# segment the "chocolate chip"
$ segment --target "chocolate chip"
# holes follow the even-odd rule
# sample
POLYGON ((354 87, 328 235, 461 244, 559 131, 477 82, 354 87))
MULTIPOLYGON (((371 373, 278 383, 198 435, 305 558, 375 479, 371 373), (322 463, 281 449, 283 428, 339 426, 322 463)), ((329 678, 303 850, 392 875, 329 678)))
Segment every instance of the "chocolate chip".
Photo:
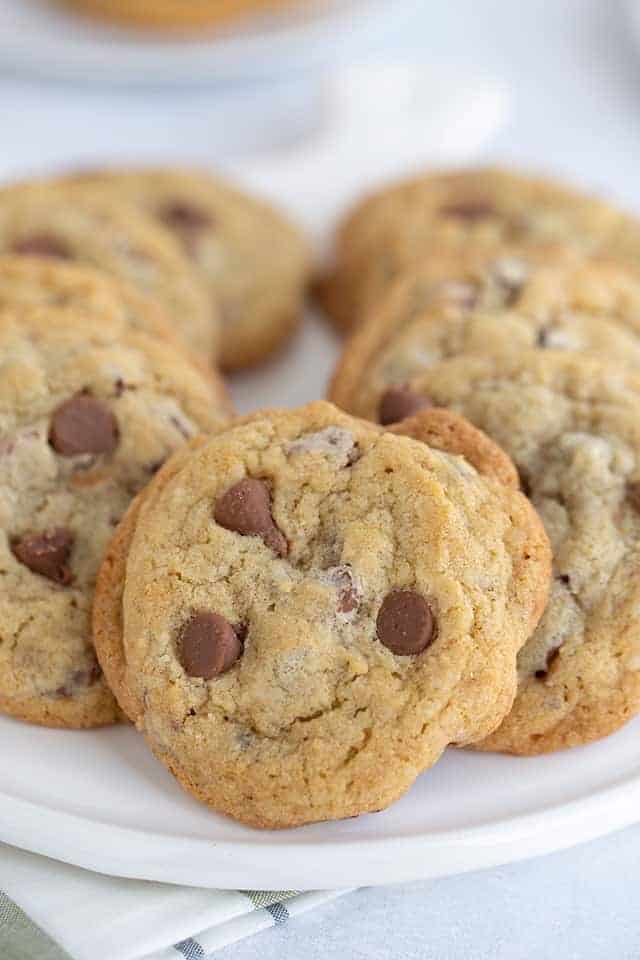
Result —
POLYGON ((496 216, 496 210, 494 206, 488 202, 468 200, 469 201, 450 204, 440 208, 439 214, 444 217, 448 217, 473 222, 490 218, 496 216))
POLYGON ((214 224, 214 218, 209 212, 191 203, 181 200, 174 200, 161 207, 157 214, 158 218, 168 227, 179 232, 198 232, 214 224))
POLYGON ((556 577, 556 579, 565 585, 568 586, 570 585, 570 576, 567 574, 561 574, 556 577))
POLYGON ((51 531, 42 533, 27 534, 13 541, 11 546, 13 553, 18 560, 32 571, 58 584, 67 585, 71 582, 72 574, 68 564, 74 541, 73 533, 63 528, 58 528, 51 531))
POLYGON ((181 663, 189 676, 210 679, 227 671, 242 654, 242 643, 232 626, 224 617, 212 612, 197 612, 184 625, 181 631, 179 642, 181 663))
POLYGON ((70 456, 86 453, 100 454, 113 452, 117 445, 119 437, 118 425, 115 417, 107 406, 87 393, 82 392, 75 395, 60 405, 53 413, 50 426, 49 441, 54 450, 64 456, 70 456))
POLYGON ((96 661, 92 666, 84 669, 74 671, 66 682, 50 694, 53 698, 65 698, 73 696, 80 692, 85 691, 95 684, 102 676, 102 672, 100 667, 96 661))
POLYGON ((226 529, 245 535, 252 535, 261 537, 265 544, 279 556, 287 555, 288 547, 286 539, 274 523, 271 511, 271 500, 268 487, 262 480, 247 478, 228 489, 218 500, 215 506, 214 517, 217 523, 226 529))
POLYGON ((428 397, 420 395, 412 391, 409 387, 402 385, 388 388, 381 398, 379 408, 379 421, 383 426, 395 423, 412 415, 423 409, 434 406, 428 397))
POLYGON ((180 240, 188 256, 195 257, 197 253, 197 242, 202 231, 214 224, 214 217, 208 212, 198 207, 183 201, 175 201, 166 205, 158 211, 158 217, 180 240))
POLYGON ((120 376, 114 381, 114 394, 116 397, 120 397, 127 391, 136 391, 137 387, 133 384, 128 383, 124 381, 120 376))
POLYGON ((336 590, 337 596, 336 608, 339 613, 349 613, 356 609, 359 605, 360 599, 360 594, 354 579, 353 573, 349 566, 345 565, 328 568, 322 575, 322 579, 329 583, 336 590))
POLYGON ((632 506, 636 511, 640 512, 640 485, 639 481, 634 483, 628 483, 626 489, 626 496, 632 506))
POLYGON ((431 606, 421 595, 415 592, 397 590, 387 595, 380 608, 376 624, 378 638, 387 648, 397 655, 414 655, 422 652, 434 641, 436 634, 436 625, 431 606))
POLYGON ((337 608, 338 612, 344 613, 348 613, 354 610, 358 607, 359 597, 357 592, 350 578, 345 577, 345 582, 339 587, 337 608))
POLYGON ((15 241, 11 247, 11 252, 15 254, 42 257, 61 259, 71 259, 72 256, 69 248, 63 240, 51 234, 42 233, 38 234, 34 234, 23 239, 15 241))

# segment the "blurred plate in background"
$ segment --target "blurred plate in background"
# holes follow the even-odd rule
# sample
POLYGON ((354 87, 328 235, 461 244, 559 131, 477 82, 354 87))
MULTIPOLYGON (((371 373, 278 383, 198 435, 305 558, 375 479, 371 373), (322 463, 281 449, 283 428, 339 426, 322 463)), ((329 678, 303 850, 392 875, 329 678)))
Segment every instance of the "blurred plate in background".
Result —
POLYGON ((383 36, 388 27, 419 6, 421 0, 303 0, 291 13, 246 20, 236 28, 229 26, 201 39, 179 40, 165 39, 91 22, 56 5, 54 0, 3 0, 0 4, 0 65, 28 74, 81 80, 84 84, 94 82, 150 84, 176 84, 255 79, 322 64, 340 57, 341 49, 353 47, 354 43, 369 42, 377 35, 383 36))

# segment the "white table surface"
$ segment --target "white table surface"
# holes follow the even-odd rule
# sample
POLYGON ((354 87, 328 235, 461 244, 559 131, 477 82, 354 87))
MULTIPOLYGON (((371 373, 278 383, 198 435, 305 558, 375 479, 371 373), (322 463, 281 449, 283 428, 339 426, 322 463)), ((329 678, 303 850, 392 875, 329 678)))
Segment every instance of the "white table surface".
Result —
MULTIPOLYGON (((217 960, 395 960, 545 960, 560 957, 564 960, 637 959, 640 954, 640 888, 637 881, 640 852, 640 825, 570 851, 525 863, 455 878, 400 887, 362 890, 304 916, 285 927, 275 928, 218 953, 217 960)), ((596 187, 640 211, 640 56, 632 45, 621 8, 617 0, 446 0, 425 0, 425 11, 409 31, 392 39, 398 50, 411 50, 422 59, 455 59, 503 76, 513 87, 516 98, 515 116, 486 157, 555 171, 596 187)))
MULTIPOLYGON (((560 957, 564 960, 637 959, 640 954, 640 896, 637 878, 640 850, 640 826, 565 853, 476 874, 402 887, 361 890, 283 926, 219 952, 219 960, 415 960, 485 960, 560 957)), ((455 60, 503 77, 511 86, 517 101, 513 119, 493 144, 487 159, 551 170, 602 190, 640 211, 640 122, 640 53, 635 54, 618 0, 446 0, 424 0, 424 10, 411 25, 389 31, 389 51, 410 52, 419 60, 455 60)))

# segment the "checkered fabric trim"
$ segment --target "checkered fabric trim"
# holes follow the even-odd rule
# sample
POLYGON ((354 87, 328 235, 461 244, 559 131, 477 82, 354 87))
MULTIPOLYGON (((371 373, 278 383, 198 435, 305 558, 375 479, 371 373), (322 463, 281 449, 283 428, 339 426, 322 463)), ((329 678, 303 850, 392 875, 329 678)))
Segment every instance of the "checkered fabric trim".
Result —
POLYGON ((62 951, 45 933, 4 894, 0 891, 0 959, 5 960, 71 960, 66 952, 62 951))

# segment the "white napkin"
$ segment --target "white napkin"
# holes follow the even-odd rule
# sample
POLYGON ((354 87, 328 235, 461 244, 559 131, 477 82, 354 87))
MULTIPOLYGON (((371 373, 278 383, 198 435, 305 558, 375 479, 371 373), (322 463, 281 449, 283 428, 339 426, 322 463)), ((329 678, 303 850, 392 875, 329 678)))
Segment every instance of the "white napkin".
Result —
MULTIPOLYGON (((266 928, 283 922, 349 891, 320 892, 297 894, 291 890, 272 895, 256 891, 240 892, 188 888, 141 881, 116 879, 85 871, 0 844, 0 888, 44 931, 75 960, 178 960, 181 955, 189 960, 201 960, 213 951, 266 928)), ((29 956, 23 960, 38 960, 29 956)))

